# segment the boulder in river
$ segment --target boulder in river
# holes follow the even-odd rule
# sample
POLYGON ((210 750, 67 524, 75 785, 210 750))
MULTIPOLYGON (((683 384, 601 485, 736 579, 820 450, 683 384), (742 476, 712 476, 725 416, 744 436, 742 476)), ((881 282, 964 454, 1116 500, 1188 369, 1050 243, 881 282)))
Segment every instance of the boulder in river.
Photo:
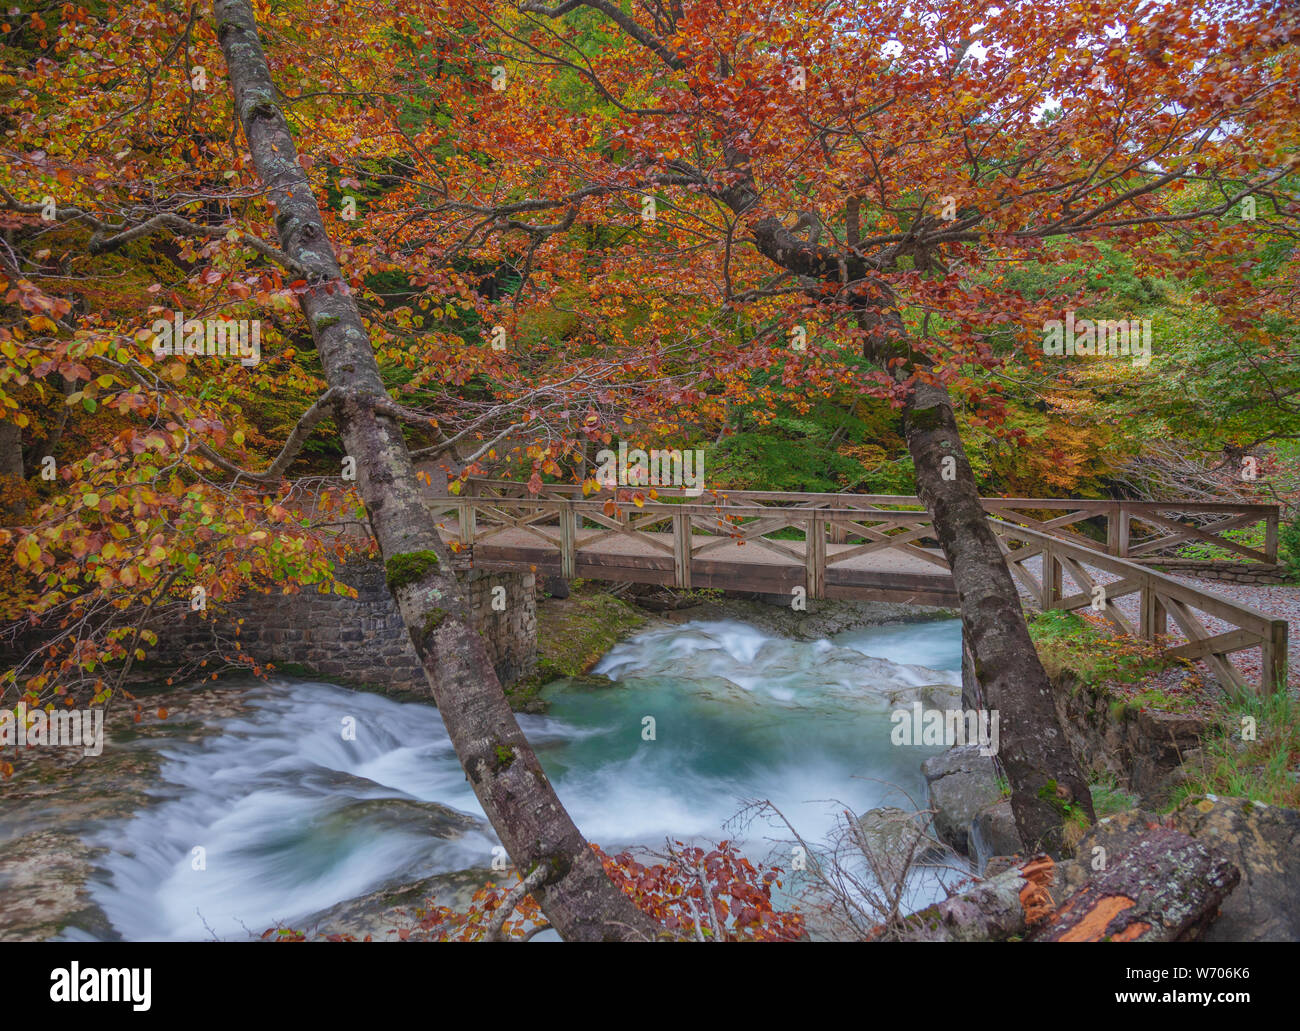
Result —
POLYGON ((986 872, 991 858, 1021 855, 1026 851, 1016 826, 1010 798, 999 798, 999 800, 981 809, 970 825, 970 856, 976 872, 986 872))
POLYGON ((922 772, 929 786, 930 802, 933 809, 935 834, 959 852, 970 852, 969 837, 971 824, 982 810, 1003 798, 992 756, 981 756, 979 745, 966 745, 950 749, 942 754, 926 760, 922 765, 922 772))
POLYGON ((868 811, 859 818, 859 845, 890 893, 902 880, 912 866, 933 863, 942 856, 942 846, 925 832, 923 820, 915 813, 892 807, 880 807, 868 811))

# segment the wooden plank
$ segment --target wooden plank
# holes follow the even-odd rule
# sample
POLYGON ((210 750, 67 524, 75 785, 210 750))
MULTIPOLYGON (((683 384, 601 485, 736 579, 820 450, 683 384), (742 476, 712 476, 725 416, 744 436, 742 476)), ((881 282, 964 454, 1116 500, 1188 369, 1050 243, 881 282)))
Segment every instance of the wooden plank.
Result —
POLYGON ((675 586, 685 589, 691 588, 693 555, 691 535, 691 521, 688 515, 674 515, 673 522, 673 546, 675 586))
POLYGON ((802 566, 805 561, 804 553, 795 551, 784 543, 770 540, 760 537, 752 539, 745 536, 737 538, 726 537, 717 539, 706 544, 694 547, 694 554, 698 556, 728 544, 752 546, 766 549, 777 554, 783 555, 802 566))
POLYGON ((1088 591, 1071 595, 1060 599, 1059 606, 1063 608, 1070 609, 1091 605, 1092 593, 1092 588, 1100 586, 1104 589, 1107 602, 1133 594, 1143 589, 1143 584, 1140 578, 1131 578, 1098 585, 1094 580, 1088 591))
MULTIPOLYGON (((1200 528, 1170 520, 1154 513, 1147 513, 1142 520, 1176 531, 1157 542, 1147 542, 1134 548, 1134 553, 1147 553, 1157 547, 1165 547, 1182 540, 1190 538, 1209 542, 1257 561, 1266 561, 1265 553, 1247 547, 1205 531, 1200 528)), ((1236 525, 1249 519, 1248 515, 1224 522, 1236 525)))
POLYGON ((475 536, 477 517, 477 510, 473 504, 467 502, 461 504, 458 510, 459 534, 460 543, 465 547, 472 547, 475 543, 475 536))
POLYGON ((918 589, 899 584, 882 586, 828 584, 826 588, 826 598, 839 600, 884 601, 901 604, 952 607, 959 603, 959 597, 954 587, 946 591, 918 589))
POLYGON ((1069 611, 1087 606, 1094 611, 1098 611, 1119 630, 1127 636, 1137 636, 1132 624, 1114 603, 1114 598, 1123 596, 1140 589, 1140 583, 1129 580, 1116 581, 1113 585, 1117 593, 1111 594, 1111 584, 1098 584, 1084 568, 1080 561, 1068 555, 1061 555, 1061 562, 1078 585, 1084 588, 1083 592, 1060 600, 1056 607, 1069 611), (1098 585, 1103 589, 1103 607, 1099 610, 1093 608, 1093 598, 1098 585))
POLYGON ((1158 592, 1149 582, 1144 585, 1141 601, 1140 633, 1144 639, 1153 641, 1168 632, 1167 621, 1167 612, 1158 592))
MULTIPOLYGON (((1180 627, 1187 638, 1189 644, 1206 641, 1211 635, 1188 605, 1177 599, 1170 599, 1167 605, 1169 613, 1180 627)), ((1214 653, 1207 653, 1202 658, 1213 672, 1223 688, 1231 693, 1246 691, 1246 686, 1239 673, 1233 665, 1225 659, 1214 653)))
MULTIPOLYGON (((1168 533, 1163 536, 1143 542, 1130 548, 1130 557, 1167 547, 1181 540, 1187 539, 1190 535, 1187 531, 1193 529, 1187 524, 1173 522, 1172 524, 1183 528, 1184 532, 1168 533)), ((1194 528, 1201 532, 1211 534, 1217 541, 1223 532, 1259 522, 1258 516, 1249 513, 1220 520, 1208 525, 1194 528)))
POLYGON ((1268 634, 1264 637, 1261 647, 1261 682, 1259 687, 1261 694, 1270 694, 1279 689, 1285 689, 1288 675, 1288 623, 1284 620, 1275 620, 1268 634))
POLYGON ((825 580, 827 561, 825 526, 820 515, 814 513, 808 517, 805 538, 805 561, 807 590, 809 598, 818 599, 824 598, 825 580))
POLYGON ((1042 583, 1014 555, 1008 555, 1008 567, 1011 572, 1030 592, 1036 600, 1040 600, 1042 596, 1042 583))
POLYGON ((560 515, 560 531, 561 575, 563 579, 570 580, 576 578, 575 565, 575 530, 576 524, 572 512, 566 508, 560 515))
POLYGON ((1209 653, 1224 655, 1234 652, 1262 646, 1259 634, 1240 629, 1230 631, 1166 649, 1165 655, 1172 658, 1197 659, 1209 653))
POLYGON ((932 534, 932 528, 928 525, 923 528, 891 536, 864 529, 863 534, 869 537, 870 542, 837 552, 828 560, 832 563, 840 563, 864 554, 890 549, 904 550, 904 546, 932 534))
POLYGON ((1062 595, 1062 578, 1063 572, 1055 546, 1045 546, 1043 565, 1041 605, 1044 611, 1056 608, 1062 595))

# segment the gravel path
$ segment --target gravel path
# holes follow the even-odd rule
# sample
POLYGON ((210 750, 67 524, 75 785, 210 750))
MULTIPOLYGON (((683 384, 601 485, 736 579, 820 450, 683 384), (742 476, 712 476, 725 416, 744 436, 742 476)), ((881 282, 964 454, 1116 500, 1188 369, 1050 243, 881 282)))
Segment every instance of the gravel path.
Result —
MULTIPOLYGON (((1289 685, 1300 686, 1300 586, 1282 585, 1253 585, 1170 574, 1172 579, 1188 586, 1215 594, 1226 600, 1251 607, 1271 618, 1282 618, 1288 621, 1288 655, 1289 685)), ((1260 672, 1260 653, 1257 648, 1233 654, 1230 659, 1249 684, 1258 684, 1260 672)), ((1135 625, 1139 620, 1139 594, 1135 593, 1116 600, 1116 607, 1135 625)), ((1233 629, 1230 624, 1198 610, 1197 614, 1210 633, 1220 633, 1233 629)), ((1123 579, 1118 575, 1090 568, 1088 572, 1100 585, 1123 579)), ((1063 576, 1063 592, 1069 594, 1083 590, 1066 572, 1063 576)), ((1168 622, 1171 640, 1182 641, 1186 638, 1171 617, 1168 622)), ((1213 683, 1205 663, 1199 662, 1194 664, 1202 680, 1213 683)), ((1025 564, 1041 579, 1041 560, 1031 560, 1025 564)), ((1025 587, 1020 585, 1021 595, 1036 603, 1025 587)))

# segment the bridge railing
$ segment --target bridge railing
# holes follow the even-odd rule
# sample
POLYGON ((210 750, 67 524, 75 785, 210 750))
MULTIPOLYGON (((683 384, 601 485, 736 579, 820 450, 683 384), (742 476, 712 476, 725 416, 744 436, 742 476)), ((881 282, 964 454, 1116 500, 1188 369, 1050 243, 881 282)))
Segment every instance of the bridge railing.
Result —
MULTIPOLYGON (((943 551, 926 543, 934 532, 928 512, 915 508, 826 507, 822 501, 845 496, 801 497, 800 505, 742 504, 734 491, 722 503, 691 498, 630 502, 578 496, 463 496, 438 499, 438 511, 456 520, 442 524, 459 549, 477 549, 498 565, 529 565, 541 560, 566 579, 581 575, 667 585, 766 591, 803 589, 809 598, 852 597, 891 587, 917 603, 951 603, 957 599, 943 551), (864 574, 851 560, 876 553, 889 555, 889 561, 864 574)), ((1132 561, 995 515, 989 522, 1002 545, 1012 574, 1041 609, 1095 610, 1125 635, 1160 642, 1166 655, 1204 662, 1226 690, 1244 690, 1247 680, 1229 656, 1248 650, 1259 649, 1257 690, 1271 690, 1286 678, 1287 622, 1180 581, 1132 561)))
MULTIPOLYGON (((1279 506, 1264 504, 1176 501, 1139 502, 1098 499, 983 498, 983 506, 992 516, 1108 554, 1141 562, 1156 562, 1191 542, 1212 545, 1236 557, 1236 561, 1274 565, 1278 554, 1279 506), (1263 547, 1257 547, 1225 536, 1229 532, 1263 524, 1263 547)), ((917 496, 763 491, 708 491, 694 495, 681 488, 655 487, 659 501, 681 500, 715 505, 796 508, 856 509, 924 512, 924 505, 917 496)), ((516 481, 470 478, 461 496, 486 497, 528 497, 526 484, 516 481)), ((545 484, 538 498, 585 499, 580 485, 545 484)), ((597 500, 613 496, 612 490, 589 496, 597 500)), ((647 488, 623 487, 623 492, 647 488)))
POLYGON ((1026 587, 1042 610, 1092 610, 1105 617, 1122 635, 1159 642, 1166 657, 1204 661, 1221 685, 1231 692, 1246 692, 1248 682, 1229 656, 1240 652, 1259 649, 1259 676, 1253 689, 1269 693, 1287 681, 1288 622, 1198 587, 1189 586, 1167 575, 1128 560, 1105 555, 1043 533, 996 519, 990 521, 1003 546, 1012 575, 1026 587), (1136 602, 1126 608, 1117 603, 1129 597, 1136 602), (1207 619, 1221 626, 1207 627, 1207 619))

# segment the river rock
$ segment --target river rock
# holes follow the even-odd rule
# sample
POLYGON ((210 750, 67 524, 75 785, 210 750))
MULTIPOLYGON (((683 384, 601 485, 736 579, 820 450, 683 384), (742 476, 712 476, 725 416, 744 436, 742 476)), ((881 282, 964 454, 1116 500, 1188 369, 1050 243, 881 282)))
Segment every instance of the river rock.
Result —
POLYGON ((958 684, 934 684, 922 687, 919 692, 920 699, 927 708, 945 711, 962 709, 962 687, 958 684))
POLYGON ((1186 833, 1214 846, 1241 870, 1242 881, 1220 908, 1220 914, 1207 933, 1206 941, 1300 941, 1300 812, 1237 798, 1228 799, 1209 796, 1182 806, 1175 815, 1175 823, 1186 833))
POLYGON ((1016 826, 1010 798, 1001 798, 981 809, 970 824, 970 855, 976 872, 987 874, 991 858, 1021 855, 1026 851, 1016 826))
POLYGON ((568 581, 562 577, 555 577, 545 577, 543 581, 543 590, 551 597, 559 599, 564 599, 569 597, 570 593, 570 586, 568 581))
POLYGON ((950 749, 942 754, 926 760, 922 765, 922 772, 928 782, 931 807, 934 811, 934 825, 937 836, 962 854, 969 853, 969 835, 971 823, 982 810, 1000 800, 1002 795, 992 757, 979 755, 979 745, 966 745, 950 749))
POLYGON ((339 903, 302 920, 294 921, 293 928, 304 932, 309 939, 324 939, 330 936, 351 936, 363 941, 368 936, 374 941, 398 941, 403 930, 418 934, 418 920, 431 902, 462 912, 469 908, 474 894, 488 882, 500 883, 507 878, 486 868, 473 868, 439 874, 407 883, 389 885, 373 892, 339 903))
POLYGON ((942 852, 940 844, 925 833, 923 822, 917 815, 894 807, 880 807, 867 811, 858 821, 869 857, 884 880, 888 881, 887 890, 892 889, 907 873, 910 867, 934 862, 942 852))

